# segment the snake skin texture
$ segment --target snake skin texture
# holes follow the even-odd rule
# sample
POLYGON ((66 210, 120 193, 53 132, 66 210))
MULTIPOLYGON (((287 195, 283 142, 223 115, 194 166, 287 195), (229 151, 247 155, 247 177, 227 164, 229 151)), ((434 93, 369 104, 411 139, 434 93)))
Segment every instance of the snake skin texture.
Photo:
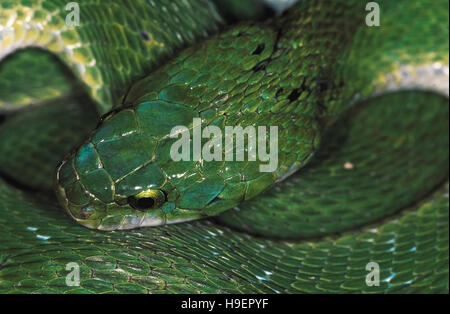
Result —
MULTIPOLYGON (((20 0, 0 3, 0 116, 0 222, 0 293, 449 293, 449 186, 448 181, 449 135, 448 80, 448 3, 444 1, 381 1, 381 27, 365 26, 365 4, 360 1, 301 1, 276 18, 258 22, 249 21, 225 27, 213 3, 206 1, 104 1, 82 1, 80 27, 66 27, 65 1, 20 0), (259 163, 239 162, 173 164, 167 157, 171 142, 164 138, 171 126, 191 121, 200 116, 206 125, 279 125, 279 165, 274 173, 265 174, 258 171, 259 163), (130 196, 128 188, 155 183, 155 169, 167 176, 160 183, 161 190, 170 186, 168 200, 176 206, 163 212, 165 221, 187 218, 212 218, 150 228, 117 231, 118 226, 135 226, 129 217, 137 213, 121 200, 130 196), (88 227, 111 230, 107 232, 85 228, 68 217, 51 193, 54 168, 73 147, 59 171, 59 197, 74 217, 91 200, 84 190, 90 188, 100 221, 75 219, 88 227), (78 158, 90 146, 95 146, 102 166, 102 175, 91 176, 91 160, 78 158), (367 263, 376 262, 380 267, 380 285, 366 285, 367 263), (67 263, 80 265, 80 286, 66 285, 67 263), (152 172, 138 171, 149 166, 141 153, 154 147, 155 165, 152 172), (154 142, 128 141, 131 135, 137 137, 150 134, 154 142), (61 180, 61 171, 77 172, 76 180, 68 176, 61 180), (163 121, 156 129, 144 122, 163 121), (109 140, 117 146, 96 146, 109 140), (105 172, 113 194, 104 183, 105 172), (130 127, 129 117, 138 123, 130 127)), ((251 19, 263 19, 258 10, 251 19)))

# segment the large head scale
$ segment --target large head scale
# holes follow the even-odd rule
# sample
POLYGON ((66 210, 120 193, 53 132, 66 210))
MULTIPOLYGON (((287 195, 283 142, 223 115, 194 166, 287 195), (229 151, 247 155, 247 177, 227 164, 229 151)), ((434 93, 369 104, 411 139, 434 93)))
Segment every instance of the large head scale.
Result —
POLYGON ((72 217, 87 227, 107 230, 134 228, 144 226, 152 226, 200 218, 210 214, 209 206, 216 202, 225 185, 224 179, 216 175, 212 177, 199 168, 199 162, 189 161, 174 162, 170 156, 170 148, 176 139, 169 136, 172 128, 177 125, 191 126, 194 112, 185 106, 158 100, 140 103, 137 107, 121 110, 107 115, 88 141, 67 158, 58 168, 56 179, 57 192, 60 202, 72 217))

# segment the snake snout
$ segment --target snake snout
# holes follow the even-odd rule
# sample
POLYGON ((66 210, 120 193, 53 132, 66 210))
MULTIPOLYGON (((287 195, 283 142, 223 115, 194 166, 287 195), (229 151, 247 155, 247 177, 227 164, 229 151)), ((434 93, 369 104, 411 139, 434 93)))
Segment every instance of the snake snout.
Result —
POLYGON ((72 166, 71 161, 63 161, 57 169, 54 182, 56 195, 58 200, 61 205, 69 215, 72 218, 81 224, 89 228, 96 229, 101 220, 102 214, 102 204, 97 204, 96 198, 86 190, 72 166))

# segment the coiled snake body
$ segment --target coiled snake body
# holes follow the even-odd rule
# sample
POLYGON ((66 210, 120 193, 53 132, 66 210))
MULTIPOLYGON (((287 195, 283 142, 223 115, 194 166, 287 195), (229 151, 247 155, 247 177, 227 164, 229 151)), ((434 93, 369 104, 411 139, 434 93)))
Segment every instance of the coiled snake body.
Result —
POLYGON ((82 1, 79 26, 66 24, 64 1, 2 1, 0 16, 0 59, 0 110, 8 114, 0 127, 0 172, 5 181, 0 181, 0 292, 234 292, 245 293, 342 292, 448 292, 448 4, 444 1, 381 1, 381 26, 367 27, 365 5, 360 1, 300 1, 281 16, 263 23, 247 22, 225 28, 213 5, 207 1, 162 2, 156 1, 82 1), (260 161, 173 161, 169 152, 175 140, 168 135, 175 125, 193 126, 193 118, 200 118, 204 126, 278 126, 278 166, 274 172, 260 172, 260 161), (73 145, 77 147, 59 164, 54 182, 59 203, 37 190, 51 188, 53 167, 73 145), (80 286, 66 284, 67 263, 76 263, 80 268, 80 286), (366 277, 374 263, 379 266, 379 284, 367 284, 366 277), (60 210, 61 205, 73 219, 93 230, 81 227, 60 210), (106 113, 96 128, 97 112, 106 113), (25 186, 32 191, 22 191, 17 186, 25 186), (183 221, 213 217, 193 222, 183 221))

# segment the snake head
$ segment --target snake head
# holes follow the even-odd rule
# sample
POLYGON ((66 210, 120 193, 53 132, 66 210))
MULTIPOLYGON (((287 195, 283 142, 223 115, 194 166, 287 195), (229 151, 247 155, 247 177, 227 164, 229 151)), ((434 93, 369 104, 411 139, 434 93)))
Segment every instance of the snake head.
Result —
POLYGON ((170 152, 172 145, 178 139, 170 137, 171 129, 177 125, 192 126, 192 120, 195 115, 193 111, 184 106, 159 100, 141 103, 137 106, 112 112, 104 117, 97 128, 84 144, 66 158, 58 167, 55 180, 56 193, 60 202, 72 218, 88 228, 105 230, 128 229, 149 226, 155 226, 202 218, 216 214, 239 203, 241 196, 229 198, 230 190, 226 188, 225 178, 217 174, 217 167, 223 167, 223 162, 218 165, 214 163, 209 167, 204 167, 202 161, 173 161, 170 152))

